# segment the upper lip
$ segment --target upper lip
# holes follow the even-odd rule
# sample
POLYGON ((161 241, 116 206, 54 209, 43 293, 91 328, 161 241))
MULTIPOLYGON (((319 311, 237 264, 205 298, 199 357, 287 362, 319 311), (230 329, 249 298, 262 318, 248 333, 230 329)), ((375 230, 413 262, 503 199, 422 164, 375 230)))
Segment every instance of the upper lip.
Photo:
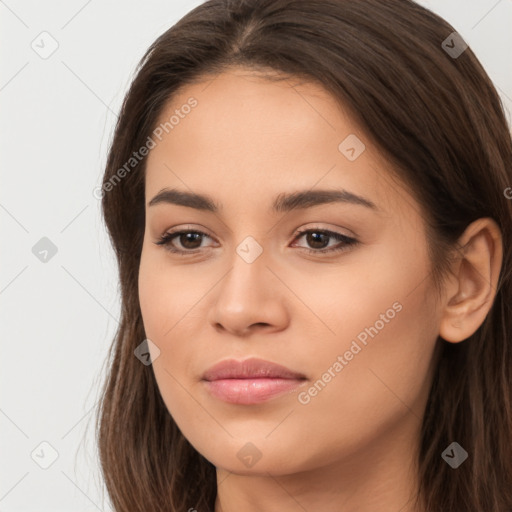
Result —
POLYGON ((233 359, 224 360, 209 368, 203 375, 202 380, 211 381, 223 379, 238 379, 261 378, 305 379, 306 377, 302 374, 294 371, 281 365, 268 361, 256 358, 251 358, 241 361, 233 359))

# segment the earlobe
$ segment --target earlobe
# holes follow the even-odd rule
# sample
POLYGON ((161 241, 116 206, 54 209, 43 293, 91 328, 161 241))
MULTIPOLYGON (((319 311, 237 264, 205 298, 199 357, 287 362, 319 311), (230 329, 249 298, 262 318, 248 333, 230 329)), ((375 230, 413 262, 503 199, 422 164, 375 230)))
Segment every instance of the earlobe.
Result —
POLYGON ((502 263, 502 236, 498 224, 491 218, 482 218, 475 221, 468 226, 459 240, 459 248, 456 253, 452 269, 452 276, 446 284, 446 299, 442 313, 439 335, 446 341, 456 343, 464 340, 471 336, 483 323, 494 301, 497 285, 502 263))

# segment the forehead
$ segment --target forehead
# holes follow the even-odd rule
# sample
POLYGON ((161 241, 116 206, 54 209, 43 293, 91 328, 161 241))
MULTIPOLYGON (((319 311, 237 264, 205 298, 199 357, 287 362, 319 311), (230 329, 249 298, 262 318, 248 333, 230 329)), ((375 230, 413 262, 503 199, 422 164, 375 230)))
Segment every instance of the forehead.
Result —
POLYGON ((343 106, 318 84, 287 78, 279 81, 269 80, 260 74, 243 68, 235 68, 220 74, 186 86, 170 100, 162 112, 157 127, 159 137, 153 137, 156 144, 148 156, 146 172, 146 199, 152 197, 162 189, 175 187, 214 195, 221 204, 236 204, 246 209, 253 204, 261 207, 265 197, 270 198, 283 191, 329 187, 342 188, 370 198, 384 211, 387 204, 396 204, 398 197, 406 194, 389 175, 390 166, 343 106))

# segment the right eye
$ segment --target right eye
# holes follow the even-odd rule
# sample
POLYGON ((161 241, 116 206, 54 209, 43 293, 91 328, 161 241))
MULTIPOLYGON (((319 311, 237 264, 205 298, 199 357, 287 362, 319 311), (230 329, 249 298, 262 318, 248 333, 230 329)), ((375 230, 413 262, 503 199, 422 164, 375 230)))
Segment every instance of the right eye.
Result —
POLYGON ((196 230, 180 230, 172 232, 167 232, 162 235, 155 244, 164 246, 166 250, 180 255, 193 254, 197 253, 200 248, 203 236, 204 237, 212 238, 204 232, 196 230), (177 238, 184 249, 176 248, 173 244, 175 239, 177 238), (199 245, 196 244, 199 240, 199 245))

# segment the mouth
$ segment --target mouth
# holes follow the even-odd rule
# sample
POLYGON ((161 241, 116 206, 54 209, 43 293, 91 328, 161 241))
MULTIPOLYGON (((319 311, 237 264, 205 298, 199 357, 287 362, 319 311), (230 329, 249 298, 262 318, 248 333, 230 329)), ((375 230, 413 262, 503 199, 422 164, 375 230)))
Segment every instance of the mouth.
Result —
POLYGON ((265 402, 273 398, 292 392, 298 387, 304 384, 307 380, 304 375, 272 362, 255 358, 251 358, 243 361, 239 361, 231 359, 222 361, 209 369, 203 375, 202 380, 210 394, 216 398, 229 403, 251 405, 265 402))

